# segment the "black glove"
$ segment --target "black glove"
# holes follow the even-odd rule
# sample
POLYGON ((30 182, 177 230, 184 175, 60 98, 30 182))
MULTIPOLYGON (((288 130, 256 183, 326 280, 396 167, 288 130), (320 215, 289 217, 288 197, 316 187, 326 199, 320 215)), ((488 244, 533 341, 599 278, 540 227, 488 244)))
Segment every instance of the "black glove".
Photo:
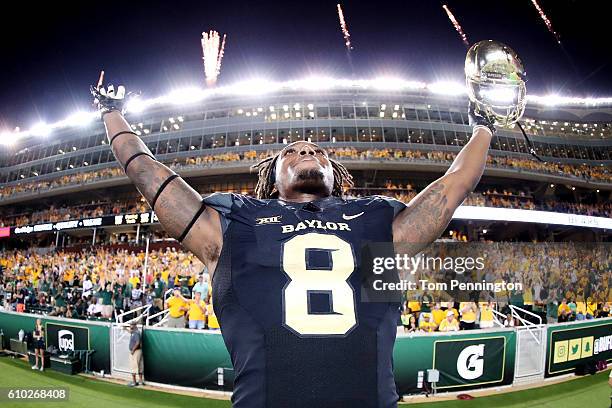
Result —
POLYGON ((476 106, 474 102, 470 101, 468 108, 469 125, 473 127, 482 126, 486 127, 490 130, 493 135, 496 133, 496 129, 493 123, 494 121, 483 112, 476 112, 476 106))
POLYGON ((92 86, 89 88, 94 98, 94 104, 98 109, 103 117, 107 113, 114 111, 118 111, 123 114, 126 110, 127 100, 125 93, 125 89, 123 86, 119 86, 116 93, 113 85, 110 85, 106 88, 100 85, 97 87, 92 86))

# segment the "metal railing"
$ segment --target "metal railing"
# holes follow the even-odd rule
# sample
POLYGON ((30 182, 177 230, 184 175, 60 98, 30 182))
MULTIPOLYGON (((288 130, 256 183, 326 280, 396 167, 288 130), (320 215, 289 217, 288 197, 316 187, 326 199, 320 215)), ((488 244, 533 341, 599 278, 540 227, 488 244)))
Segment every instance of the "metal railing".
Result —
POLYGON ((503 321, 506 317, 504 314, 494 309, 492 309, 493 315, 493 322, 500 327, 505 327, 503 321), (498 319, 498 315, 499 317, 503 320, 498 319))
POLYGON ((127 324, 133 321, 137 321, 149 315, 149 311, 152 305, 145 305, 125 312, 115 316, 115 322, 119 324, 127 324), (130 319, 126 320, 123 318, 131 314, 137 314, 130 319), (137 313, 141 311, 143 313, 137 313))
POLYGON ((166 323, 169 319, 169 309, 165 309, 152 315, 147 316, 147 318, 145 324, 147 326, 157 327, 161 326, 166 323), (152 324, 150 322, 154 319, 158 317, 159 316, 163 316, 159 321, 152 324))
POLYGON ((511 311, 512 316, 522 323, 523 326, 527 328, 527 330, 538 345, 541 344, 541 340, 536 336, 533 330, 536 329, 540 329, 543 325, 541 316, 522 308, 518 307, 514 305, 508 305, 511 311), (538 320, 537 324, 520 316, 518 312, 520 312, 534 317, 538 320))

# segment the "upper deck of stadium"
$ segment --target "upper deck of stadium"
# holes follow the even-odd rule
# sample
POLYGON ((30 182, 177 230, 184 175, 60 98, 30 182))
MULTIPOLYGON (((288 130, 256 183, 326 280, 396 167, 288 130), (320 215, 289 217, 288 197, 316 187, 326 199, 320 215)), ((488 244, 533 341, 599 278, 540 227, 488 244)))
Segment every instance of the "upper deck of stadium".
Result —
MULTIPOLYGON (((298 140, 310 140, 328 147, 353 147, 359 149, 395 149, 456 152, 469 140, 471 129, 467 123, 467 98, 463 86, 452 83, 427 84, 396 79, 354 80, 334 80, 327 78, 313 78, 279 83, 256 80, 213 89, 185 88, 154 99, 140 98, 129 104, 127 118, 135 132, 140 135, 154 154, 162 161, 170 162, 191 157, 237 152, 277 150, 287 143, 298 140)), ((117 165, 107 143, 103 126, 94 113, 80 112, 54 124, 38 124, 29 130, 2 133, 0 181, 5 186, 49 180, 82 172, 99 170, 117 165)), ((574 166, 586 165, 608 168, 612 165, 612 98, 596 99, 530 96, 523 121, 538 154, 547 161, 574 166)), ((490 150, 492 156, 531 159, 519 128, 499 130, 490 150)))

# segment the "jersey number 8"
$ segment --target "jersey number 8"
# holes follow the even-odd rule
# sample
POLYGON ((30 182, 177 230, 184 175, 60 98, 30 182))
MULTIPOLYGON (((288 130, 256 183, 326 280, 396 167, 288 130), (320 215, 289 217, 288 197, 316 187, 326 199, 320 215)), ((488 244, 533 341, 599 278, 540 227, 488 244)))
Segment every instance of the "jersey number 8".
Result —
POLYGON ((355 261, 351 245, 342 239, 334 235, 313 233, 295 236, 283 244, 282 268, 290 279, 283 292, 284 318, 284 323, 293 330, 301 335, 346 335, 356 324, 356 310, 354 289, 346 282, 354 270, 355 261), (319 269, 309 269, 307 263, 307 253, 310 250, 328 251, 331 259, 331 268, 323 270, 319 269), (312 293, 323 293, 330 297, 330 311, 326 313, 309 313, 309 299, 312 293))

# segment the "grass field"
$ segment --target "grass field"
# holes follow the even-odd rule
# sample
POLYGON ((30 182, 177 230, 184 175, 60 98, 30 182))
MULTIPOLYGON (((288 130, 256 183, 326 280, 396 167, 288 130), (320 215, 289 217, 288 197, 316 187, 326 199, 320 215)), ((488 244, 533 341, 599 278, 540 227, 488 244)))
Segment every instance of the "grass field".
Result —
MULTIPOLYGON (((220 401, 127 387, 102 381, 93 380, 79 376, 71 376, 48 370, 43 373, 31 370, 24 361, 0 358, 0 388, 15 387, 25 388, 30 387, 69 387, 69 402, 47 402, 43 404, 36 402, 23 403, 25 402, 10 403, 0 400, 0 407, 60 407, 64 406, 90 408, 141 407, 182 407, 193 406, 209 408, 230 407, 229 401, 220 401)), ((452 401, 432 403, 418 406, 437 408, 477 408, 492 407, 515 408, 523 407, 552 408, 608 408, 610 391, 607 381, 608 372, 596 375, 539 388, 479 398, 469 401, 452 401)))

